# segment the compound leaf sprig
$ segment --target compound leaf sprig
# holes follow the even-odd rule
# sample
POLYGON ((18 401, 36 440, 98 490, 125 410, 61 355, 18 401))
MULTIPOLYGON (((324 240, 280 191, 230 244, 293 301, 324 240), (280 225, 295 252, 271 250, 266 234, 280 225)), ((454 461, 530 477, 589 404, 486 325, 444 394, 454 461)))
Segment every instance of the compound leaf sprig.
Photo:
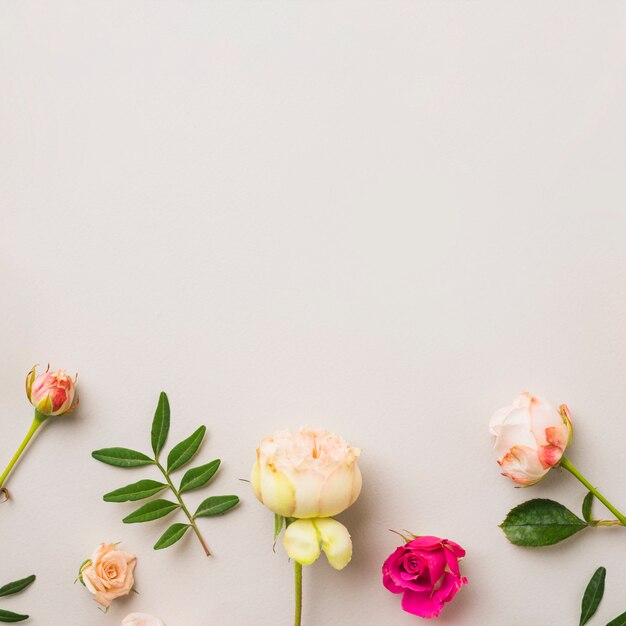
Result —
POLYGON ((153 420, 151 431, 151 445, 154 457, 126 448, 105 448, 92 452, 92 457, 103 463, 126 469, 153 465, 160 471, 164 482, 151 479, 144 479, 104 494, 103 499, 108 502, 132 502, 146 499, 168 490, 173 494, 175 501, 159 498, 149 501, 123 519, 126 524, 147 522, 159 519, 181 509, 189 523, 173 523, 153 546, 157 550, 167 548, 179 541, 191 527, 208 557, 211 553, 196 523, 197 518, 221 515, 232 509, 240 502, 237 495, 212 496, 204 500, 192 515, 182 498, 182 494, 202 487, 208 484, 219 469, 221 461, 217 459, 186 471, 177 488, 172 478, 172 473, 180 469, 192 460, 200 448, 206 433, 206 426, 201 426, 187 438, 173 447, 167 456, 165 464, 161 463, 160 456, 166 443, 170 426, 170 406, 166 392, 161 392, 153 420))

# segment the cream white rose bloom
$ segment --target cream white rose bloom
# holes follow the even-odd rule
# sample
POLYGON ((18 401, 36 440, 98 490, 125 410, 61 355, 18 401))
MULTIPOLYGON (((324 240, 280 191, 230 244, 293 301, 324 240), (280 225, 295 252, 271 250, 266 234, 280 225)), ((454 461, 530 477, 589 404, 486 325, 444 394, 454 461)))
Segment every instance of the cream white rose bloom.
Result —
POLYGON ((143 613, 132 613, 124 618, 122 622, 122 626, 165 626, 163 622, 159 619, 151 615, 143 613))
POLYGON ((257 460, 252 471, 251 482, 256 497, 273 512, 284 517, 307 518, 325 518, 339 514, 353 504, 360 494, 362 482, 361 474, 357 464, 360 450, 352 447, 334 433, 303 428, 299 432, 280 431, 263 439, 257 451, 257 460))
POLYGON ((505 475, 519 485, 530 486, 543 478, 551 468, 559 464, 565 450, 571 439, 572 429, 569 410, 565 404, 558 408, 547 400, 533 396, 529 393, 523 393, 515 399, 511 405, 496 411, 490 422, 490 433, 496 437, 495 444, 497 460, 505 475))

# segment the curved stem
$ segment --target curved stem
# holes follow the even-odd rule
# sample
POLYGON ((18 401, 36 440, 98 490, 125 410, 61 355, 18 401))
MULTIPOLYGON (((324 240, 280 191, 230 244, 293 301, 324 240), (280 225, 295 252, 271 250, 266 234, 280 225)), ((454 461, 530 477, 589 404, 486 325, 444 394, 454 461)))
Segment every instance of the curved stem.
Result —
POLYGON ((170 488, 178 501, 181 508, 187 517, 193 530, 204 550, 207 557, 211 555, 210 551, 201 534, 193 517, 190 513, 183 501, 178 491, 175 487, 170 478, 168 473, 158 461, 154 461, 156 465, 162 473, 170 488))
POLYGON ((295 584, 295 615, 294 626, 301 626, 302 604, 302 565, 294 560, 295 584))
POLYGON ((569 460, 564 455, 561 459, 560 466, 570 472, 575 477, 601 502, 605 505, 608 510, 612 512, 622 525, 626 525, 626 517, 617 509, 593 486, 589 482, 569 460))
POLYGON ((0 476, 0 487, 2 487, 6 479, 17 462, 35 433, 44 421, 47 418, 36 411, 35 416, 29 430, 24 439, 4 471, 0 476))

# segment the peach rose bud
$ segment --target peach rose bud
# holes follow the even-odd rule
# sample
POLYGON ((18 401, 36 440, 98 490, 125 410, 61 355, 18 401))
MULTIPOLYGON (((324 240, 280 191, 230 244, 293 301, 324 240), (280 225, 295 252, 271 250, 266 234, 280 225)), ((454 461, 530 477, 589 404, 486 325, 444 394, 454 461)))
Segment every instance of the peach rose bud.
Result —
POLYGON ((572 436, 572 427, 569 410, 566 405, 556 406, 542 398, 533 396, 529 393, 524 393, 514 400, 512 404, 495 412, 490 423, 490 433, 495 436, 495 446, 497 461, 502 470, 502 474, 521 486, 529 486, 535 484, 545 476, 551 468, 558 465, 572 436))
POLYGON ((165 626, 163 622, 160 619, 148 614, 142 613, 132 613, 125 617, 122 622, 122 626, 165 626))
POLYGON ((47 371, 37 377, 36 370, 37 366, 33 366, 26 379, 26 392, 29 400, 39 414, 45 417, 56 416, 71 412, 77 407, 79 398, 76 389, 77 376, 73 379, 63 370, 47 371))
POLYGON ((128 595, 134 586, 134 571, 136 563, 136 556, 118 549, 116 544, 103 543, 98 546, 89 560, 84 563, 79 572, 79 579, 88 590, 93 594, 95 602, 106 610, 116 598, 128 595))

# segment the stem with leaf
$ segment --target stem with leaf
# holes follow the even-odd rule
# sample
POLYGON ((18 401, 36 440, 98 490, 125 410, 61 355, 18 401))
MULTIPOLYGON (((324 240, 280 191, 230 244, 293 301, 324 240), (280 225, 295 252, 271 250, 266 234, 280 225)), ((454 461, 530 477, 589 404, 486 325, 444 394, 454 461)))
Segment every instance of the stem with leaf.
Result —
POLYGON ((32 423, 24 439, 4 471, 0 476, 0 488, 2 488, 5 481, 15 465, 23 453, 35 433, 47 418, 36 410, 35 411, 35 415, 32 423))
POLYGON ((190 525, 197 537, 205 552, 207 557, 211 555, 210 551, 199 530, 194 518, 190 513, 185 504, 179 492, 175 487, 166 469, 155 458, 155 464, 161 472, 174 495, 179 503, 182 510, 188 518, 190 525))
MULTIPOLYGON (((614 514, 620 524, 626 526, 626 517, 601 494, 580 472, 571 462, 567 457, 563 456, 560 462, 560 467, 568 471, 584 485, 598 500, 604 504, 609 511, 614 514)), ((607 522, 598 525, 614 525, 614 523, 607 522)))

